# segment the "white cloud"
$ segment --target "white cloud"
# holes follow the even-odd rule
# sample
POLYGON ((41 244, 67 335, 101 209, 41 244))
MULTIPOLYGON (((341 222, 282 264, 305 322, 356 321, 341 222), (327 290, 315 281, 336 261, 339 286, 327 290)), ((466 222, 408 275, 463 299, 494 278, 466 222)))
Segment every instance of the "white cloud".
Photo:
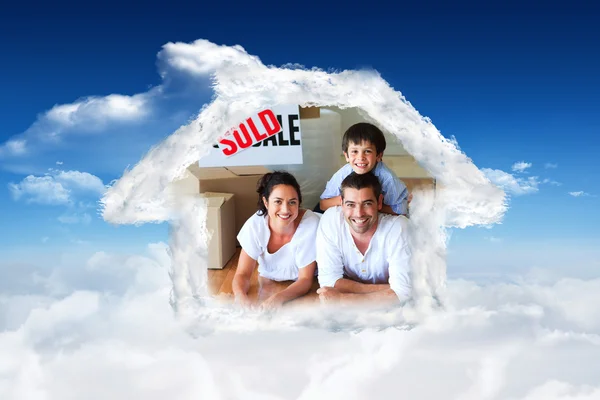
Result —
POLYGON ((516 195, 524 195, 538 192, 538 187, 540 183, 537 177, 531 177, 523 178, 514 176, 501 170, 484 168, 482 170, 491 182, 498 186, 507 192, 516 195))
POLYGON ((547 169, 555 169, 559 166, 557 164, 549 163, 545 163, 544 167, 547 169))
POLYGON ((592 196, 588 193, 583 191, 576 191, 574 192, 569 192, 569 195, 575 197, 592 196))
POLYGON ((8 186, 14 200, 19 200, 23 197, 27 203, 33 203, 53 205, 70 204, 73 202, 73 192, 89 192, 99 195, 105 192, 105 187, 101 180, 96 176, 86 172, 74 171, 67 171, 51 169, 49 173, 43 176, 37 176, 29 175, 17 184, 10 182, 8 186))
POLYGON ((86 225, 90 223, 91 221, 91 217, 88 213, 84 213, 80 215, 78 214, 68 214, 62 215, 57 218, 59 222, 63 223, 64 224, 76 224, 80 223, 86 225))
POLYGON ((86 246, 91 244, 91 242, 86 240, 78 239, 73 239, 72 238, 71 243, 78 245, 86 245, 86 246))
POLYGON ((60 182, 69 187, 74 187, 82 190, 94 192, 102 195, 105 192, 106 188, 101 179, 96 176, 86 172, 74 171, 59 171, 53 170, 55 181, 60 182))
MULTIPOLYGON (((190 43, 168 43, 163 46, 163 50, 159 53, 158 57, 169 67, 192 75, 198 75, 205 76, 214 72, 219 68, 227 64, 248 65, 252 64, 257 65, 263 65, 258 58, 250 55, 240 45, 232 46, 218 45, 204 39, 200 39, 190 43)), ((163 70, 161 74, 163 75, 167 72, 163 70)))
POLYGON ((4 156, 2 155, 7 154, 21 155, 26 153, 27 140, 23 139, 12 139, 7 141, 4 145, 0 146, 0 156, 4 156))
POLYGON ((523 162, 525 161, 521 161, 516 163, 512 165, 512 171, 519 172, 523 172, 527 169, 531 167, 532 165, 531 163, 523 162))
POLYGON ((493 243, 499 243, 503 241, 503 239, 498 237, 492 236, 488 236, 490 237, 485 237, 485 239, 493 243))
POLYGON ((560 186, 563 184, 561 183, 556 181, 548 178, 546 178, 541 182, 544 184, 549 184, 555 186, 560 186))
POLYGON ((63 162, 61 161, 56 161, 56 165, 63 165, 63 162))
MULTIPOLYGON (((102 97, 86 97, 73 103, 57 105, 39 116, 37 120, 23 133, 12 138, 0 146, 0 158, 16 157, 28 154, 31 146, 42 146, 46 147, 52 142, 62 140, 63 136, 70 134, 80 134, 88 132, 97 132, 102 129, 106 128, 107 124, 114 124, 134 122, 141 120, 150 113, 150 99, 153 95, 153 91, 129 96, 114 94, 102 97)), ((62 161, 56 164, 61 165, 62 161)))
POLYGON ((137 120, 145 116, 147 113, 145 96, 140 94, 132 96, 127 96, 114 94, 103 97, 89 97, 70 104, 56 105, 46 113, 45 117, 50 121, 55 122, 60 126, 65 127, 82 126, 89 123, 102 123, 110 121, 126 121, 137 120))
POLYGON ((70 190, 66 189, 60 182, 55 181, 53 177, 49 176, 42 176, 38 177, 30 175, 17 184, 9 183, 8 187, 14 200, 19 200, 26 197, 26 203, 33 203, 53 205, 67 204, 70 203, 70 190))

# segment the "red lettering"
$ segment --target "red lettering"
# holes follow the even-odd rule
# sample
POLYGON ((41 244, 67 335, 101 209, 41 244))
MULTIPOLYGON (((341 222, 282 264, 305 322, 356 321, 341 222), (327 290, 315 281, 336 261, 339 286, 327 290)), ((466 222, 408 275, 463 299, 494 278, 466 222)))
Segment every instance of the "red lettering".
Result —
POLYGON ((258 130, 255 125, 253 120, 250 118, 247 119, 247 124, 249 125, 252 132, 257 141, 261 141, 268 137, 269 136, 265 133, 262 134, 258 132, 258 130))
POLYGON ((223 139, 218 142, 230 148, 224 148, 222 151, 224 155, 229 156, 234 154, 238 151, 236 143, 234 141, 227 139, 223 139))
POLYGON ((243 149, 247 148, 251 146, 253 142, 247 129, 245 125, 242 123, 239 127, 240 129, 233 132, 233 135, 238 145, 243 149), (241 138, 239 131, 241 130, 243 135, 244 139, 241 138))
POLYGON ((272 110, 265 110, 258 113, 259 118, 266 129, 267 136, 271 136, 278 132, 282 130, 282 128, 272 110))

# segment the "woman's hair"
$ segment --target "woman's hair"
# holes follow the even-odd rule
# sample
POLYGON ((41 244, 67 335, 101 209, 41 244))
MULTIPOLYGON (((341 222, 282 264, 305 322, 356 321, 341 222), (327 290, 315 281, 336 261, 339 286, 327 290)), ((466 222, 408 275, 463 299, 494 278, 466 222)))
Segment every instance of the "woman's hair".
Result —
POLYGON ((263 201, 263 197, 268 200, 273 188, 278 185, 288 185, 293 187, 297 192, 299 204, 302 204, 302 197, 300 187, 295 177, 290 173, 283 171, 273 171, 275 172, 268 173, 262 176, 258 182, 257 186, 258 200, 258 215, 262 216, 268 213, 263 201))

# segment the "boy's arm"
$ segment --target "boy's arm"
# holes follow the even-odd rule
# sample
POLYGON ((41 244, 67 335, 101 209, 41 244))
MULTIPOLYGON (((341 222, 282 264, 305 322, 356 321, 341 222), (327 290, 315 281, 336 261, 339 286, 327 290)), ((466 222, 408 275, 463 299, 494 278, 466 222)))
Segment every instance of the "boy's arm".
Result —
POLYGON ((384 204, 383 203, 382 208, 380 211, 387 214, 396 215, 402 215, 407 216, 408 214, 408 206, 410 203, 412 199, 412 193, 409 193, 406 202, 407 206, 405 210, 405 214, 399 214, 394 211, 390 205, 384 204))
POLYGON ((341 204, 341 196, 331 197, 333 198, 324 199, 320 200, 320 206, 321 210, 325 211, 329 208, 342 205, 341 204))
POLYGON ((335 206, 341 205, 341 198, 340 187, 343 180, 352 171, 350 167, 346 164, 337 171, 331 178, 327 183, 325 189, 319 198, 321 199, 319 205, 322 211, 335 206))
POLYGON ((400 215, 395 212, 394 211, 389 205, 385 204, 384 203, 380 211, 387 214, 396 215, 400 215))
POLYGON ((384 197, 384 204, 381 211, 385 213, 396 215, 407 215, 408 211, 408 204, 407 199, 409 194, 406 185, 398 178, 394 172, 386 167, 386 172, 380 172, 379 178, 382 184, 382 188, 385 194, 384 197))

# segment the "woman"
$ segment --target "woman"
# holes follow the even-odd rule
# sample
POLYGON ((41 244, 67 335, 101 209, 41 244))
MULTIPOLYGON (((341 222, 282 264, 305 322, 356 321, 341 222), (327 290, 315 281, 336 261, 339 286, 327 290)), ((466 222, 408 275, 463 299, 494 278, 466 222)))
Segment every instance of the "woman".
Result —
POLYGON ((315 275, 316 261, 315 238, 320 218, 312 211, 300 208, 302 199, 299 185, 293 175, 286 172, 275 171, 264 175, 258 183, 257 191, 259 195, 257 213, 248 219, 237 236, 242 248, 232 286, 236 302, 246 307, 252 304, 247 294, 250 286, 250 278, 258 262, 260 297, 266 297, 262 304, 262 308, 273 309, 281 307, 285 302, 306 294, 311 287, 315 275), (295 281, 282 291, 273 294, 273 281, 295 281))

